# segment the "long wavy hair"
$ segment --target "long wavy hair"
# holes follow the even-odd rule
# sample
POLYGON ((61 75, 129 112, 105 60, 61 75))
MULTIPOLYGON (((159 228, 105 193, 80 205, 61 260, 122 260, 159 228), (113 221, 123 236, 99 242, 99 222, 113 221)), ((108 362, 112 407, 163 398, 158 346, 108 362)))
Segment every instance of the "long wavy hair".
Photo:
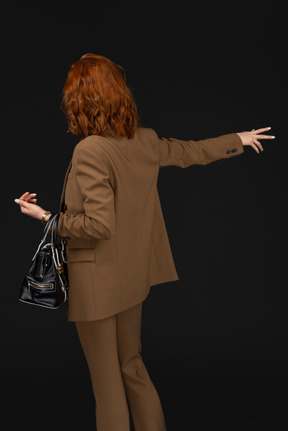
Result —
POLYGON ((68 132, 82 137, 86 137, 90 135, 102 135, 108 127, 117 135, 122 136, 126 136, 128 139, 133 138, 136 128, 140 126, 140 121, 137 110, 137 107, 130 89, 127 87, 125 72, 123 68, 107 58, 102 56, 88 53, 84 55, 71 66, 63 89, 62 100, 61 106, 68 120, 68 132))

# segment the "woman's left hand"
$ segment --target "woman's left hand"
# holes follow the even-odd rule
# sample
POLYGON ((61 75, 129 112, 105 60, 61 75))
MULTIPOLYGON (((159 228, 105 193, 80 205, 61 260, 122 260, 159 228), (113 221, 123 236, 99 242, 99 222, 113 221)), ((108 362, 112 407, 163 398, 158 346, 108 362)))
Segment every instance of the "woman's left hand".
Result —
MULTIPOLYGON (((45 212, 45 210, 36 204, 37 199, 35 198, 36 194, 37 193, 32 193, 26 192, 18 199, 13 200, 18 204, 20 205, 20 208, 22 213, 37 219, 41 220, 43 215, 45 212)), ((46 216, 45 221, 49 220, 50 215, 50 214, 46 216)))

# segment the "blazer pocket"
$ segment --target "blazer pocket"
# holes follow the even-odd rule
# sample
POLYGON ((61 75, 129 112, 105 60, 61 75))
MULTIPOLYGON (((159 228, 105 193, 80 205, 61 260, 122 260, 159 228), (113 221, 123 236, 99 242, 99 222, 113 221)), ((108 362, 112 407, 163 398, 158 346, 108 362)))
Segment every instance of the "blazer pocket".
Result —
POLYGON ((67 259, 68 263, 73 262, 89 262, 94 261, 95 253, 95 249, 93 248, 69 248, 67 251, 67 259))

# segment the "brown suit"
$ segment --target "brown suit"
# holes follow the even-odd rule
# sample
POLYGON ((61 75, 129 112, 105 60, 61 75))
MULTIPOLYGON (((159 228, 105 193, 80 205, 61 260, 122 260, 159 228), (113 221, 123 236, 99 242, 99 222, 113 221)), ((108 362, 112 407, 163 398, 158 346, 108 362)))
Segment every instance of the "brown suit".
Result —
POLYGON ((68 269, 70 285, 68 308, 68 320, 73 321, 103 319, 135 306, 146 298, 152 285, 178 280, 178 275, 175 267, 161 208, 157 187, 159 168, 167 166, 177 166, 183 168, 196 164, 204 165, 220 159, 232 157, 243 153, 242 141, 235 132, 215 138, 196 141, 186 141, 170 138, 159 138, 152 129, 139 128, 133 139, 116 136, 109 130, 104 136, 91 135, 79 142, 74 149, 73 156, 67 172, 61 198, 58 234, 63 237, 68 237, 67 246, 68 269))

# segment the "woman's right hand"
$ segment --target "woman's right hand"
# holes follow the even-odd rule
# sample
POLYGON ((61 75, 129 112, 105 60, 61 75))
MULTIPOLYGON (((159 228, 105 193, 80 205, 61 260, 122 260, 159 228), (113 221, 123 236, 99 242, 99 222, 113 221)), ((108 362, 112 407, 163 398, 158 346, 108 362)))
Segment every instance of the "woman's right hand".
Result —
POLYGON ((236 134, 241 138, 243 146, 248 145, 249 145, 254 148, 254 150, 258 153, 259 153, 259 149, 263 152, 263 148, 261 144, 258 139, 273 139, 276 137, 275 136, 260 134, 267 131, 271 129, 271 127, 265 127, 267 128, 256 129, 258 130, 253 129, 252 131, 248 132, 241 132, 236 134))
MULTIPOLYGON (((36 204, 37 199, 35 198, 36 194, 37 193, 32 193, 26 192, 19 198, 14 200, 20 207, 22 213, 26 215, 30 216, 39 220, 42 220, 42 217, 45 212, 45 210, 41 207, 37 205, 36 204)), ((50 218, 51 214, 50 214, 45 217, 45 221, 46 221, 50 218)))

